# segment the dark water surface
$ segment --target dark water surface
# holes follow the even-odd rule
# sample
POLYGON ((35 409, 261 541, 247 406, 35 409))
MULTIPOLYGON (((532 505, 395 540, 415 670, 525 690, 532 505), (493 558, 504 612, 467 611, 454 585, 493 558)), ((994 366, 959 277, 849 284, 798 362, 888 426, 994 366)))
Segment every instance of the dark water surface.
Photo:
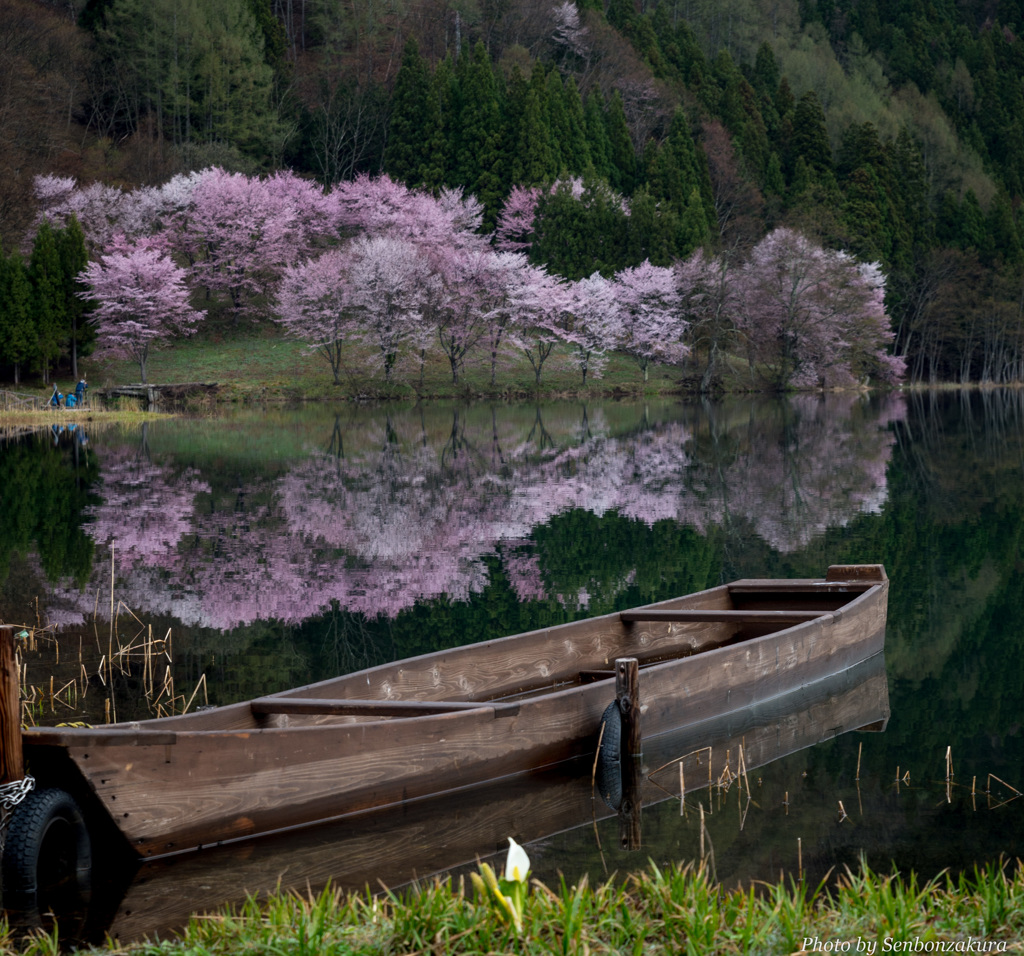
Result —
POLYGON ((822 576, 829 563, 885 563, 891 585, 885 660, 796 697, 644 748, 648 772, 661 752, 679 756, 713 739, 720 748, 758 741, 764 766, 748 766, 747 779, 689 794, 681 815, 678 779, 656 775, 639 823, 640 849, 623 849, 624 824, 590 794, 590 767, 569 767, 438 802, 144 868, 126 891, 95 905, 88 931, 110 921, 121 938, 180 924, 188 913, 293 878, 297 885, 400 883, 496 853, 510 835, 527 842, 535 874, 549 883, 589 873, 592 879, 704 855, 725 884, 802 873, 815 881, 836 865, 912 868, 924 876, 1024 854, 1024 749, 1022 743, 1024 568, 1024 395, 995 391, 878 397, 834 396, 703 404, 570 404, 243 412, 229 418, 166 421, 134 428, 21 434, 0 439, 0 619, 41 627, 27 653, 26 691, 38 723, 135 718, 172 708, 245 699, 385 661, 655 601, 743 577, 822 576))

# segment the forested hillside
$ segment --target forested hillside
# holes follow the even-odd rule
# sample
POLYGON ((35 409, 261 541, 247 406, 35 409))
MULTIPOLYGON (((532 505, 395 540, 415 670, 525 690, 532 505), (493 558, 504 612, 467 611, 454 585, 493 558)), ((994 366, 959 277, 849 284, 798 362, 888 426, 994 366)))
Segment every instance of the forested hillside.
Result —
MULTIPOLYGON (((480 231, 565 279, 580 281, 596 270, 608 278, 641 264, 713 262, 723 289, 770 233, 786 228, 826 252, 841 250, 882 269, 896 355, 905 360, 909 380, 1016 381, 1024 380, 1024 254, 1019 234, 1024 168, 1024 15, 1021 0, 765 0, 387 0, 0 0, 0 232, 7 252, 0 275, 0 367, 44 372, 89 345, 77 314, 40 345, 26 325, 33 295, 71 303, 73 290, 45 289, 43 256, 63 256, 66 287, 80 248, 66 221, 40 241, 34 176, 49 175, 134 189, 166 183, 173 175, 214 166, 253 177, 287 167, 326 186, 380 173, 426 194, 458 187, 481 202, 480 231)), ((714 350, 749 348, 750 335, 723 293, 701 322, 689 317, 690 354, 707 368, 714 350)))

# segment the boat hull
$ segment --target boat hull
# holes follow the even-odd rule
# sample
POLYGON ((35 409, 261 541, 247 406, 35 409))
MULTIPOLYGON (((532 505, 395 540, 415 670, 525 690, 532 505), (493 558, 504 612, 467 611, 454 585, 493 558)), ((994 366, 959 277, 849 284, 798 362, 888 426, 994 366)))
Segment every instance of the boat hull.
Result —
POLYGON ((663 621, 623 623, 618 614, 402 662, 274 696, 283 711, 300 700, 356 701, 360 690, 367 702, 460 702, 452 712, 388 718, 330 713, 308 717, 253 717, 252 705, 235 705, 198 715, 96 729, 40 729, 25 733, 26 754, 43 768, 73 765, 82 778, 78 791, 107 814, 140 857, 154 857, 336 818, 347 814, 455 790, 594 752, 602 712, 615 697, 614 676, 570 682, 567 675, 613 666, 615 658, 635 656, 640 660, 641 722, 645 738, 773 698, 842 671, 880 652, 885 638, 887 584, 883 577, 847 593, 819 582, 777 582, 774 591, 761 582, 744 582, 653 606, 651 610, 697 609, 732 613, 755 592, 757 605, 820 609, 821 617, 757 635, 769 625, 663 621), (475 694, 500 697, 474 705, 475 694))

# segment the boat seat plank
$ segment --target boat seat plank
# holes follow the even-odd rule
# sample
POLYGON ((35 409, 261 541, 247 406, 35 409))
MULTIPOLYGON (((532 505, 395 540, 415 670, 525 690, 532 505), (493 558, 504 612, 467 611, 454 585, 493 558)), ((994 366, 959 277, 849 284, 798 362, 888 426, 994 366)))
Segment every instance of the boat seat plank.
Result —
POLYGON ((667 623, 682 623, 687 622, 702 623, 779 624, 800 623, 818 619, 833 613, 828 611, 812 610, 726 610, 692 609, 659 610, 643 608, 620 612, 620 619, 626 623, 667 623))
POLYGON ((786 594, 833 593, 839 594, 852 593, 862 593, 877 585, 876 581, 839 580, 835 581, 769 580, 751 580, 739 580, 727 586, 730 594, 752 594, 771 593, 786 594))
POLYGON ((515 716, 519 711, 519 704, 513 703, 463 701, 379 700, 264 697, 252 701, 250 705, 254 715, 262 715, 369 716, 387 716, 404 717, 434 715, 486 708, 493 708, 496 717, 515 716))

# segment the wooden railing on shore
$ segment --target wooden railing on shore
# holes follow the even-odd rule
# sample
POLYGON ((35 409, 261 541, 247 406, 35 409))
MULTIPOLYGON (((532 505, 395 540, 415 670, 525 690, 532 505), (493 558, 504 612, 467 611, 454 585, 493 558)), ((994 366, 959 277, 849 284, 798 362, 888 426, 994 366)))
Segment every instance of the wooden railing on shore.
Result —
POLYGON ((205 395, 214 395, 218 388, 218 383, 180 383, 182 384, 151 385, 135 384, 119 386, 97 390, 96 395, 109 405, 114 398, 131 398, 140 400, 143 408, 147 410, 156 410, 163 406, 173 405, 205 395))
POLYGON ((26 411, 39 410, 45 407, 44 399, 37 395, 0 390, 0 411, 26 411))

